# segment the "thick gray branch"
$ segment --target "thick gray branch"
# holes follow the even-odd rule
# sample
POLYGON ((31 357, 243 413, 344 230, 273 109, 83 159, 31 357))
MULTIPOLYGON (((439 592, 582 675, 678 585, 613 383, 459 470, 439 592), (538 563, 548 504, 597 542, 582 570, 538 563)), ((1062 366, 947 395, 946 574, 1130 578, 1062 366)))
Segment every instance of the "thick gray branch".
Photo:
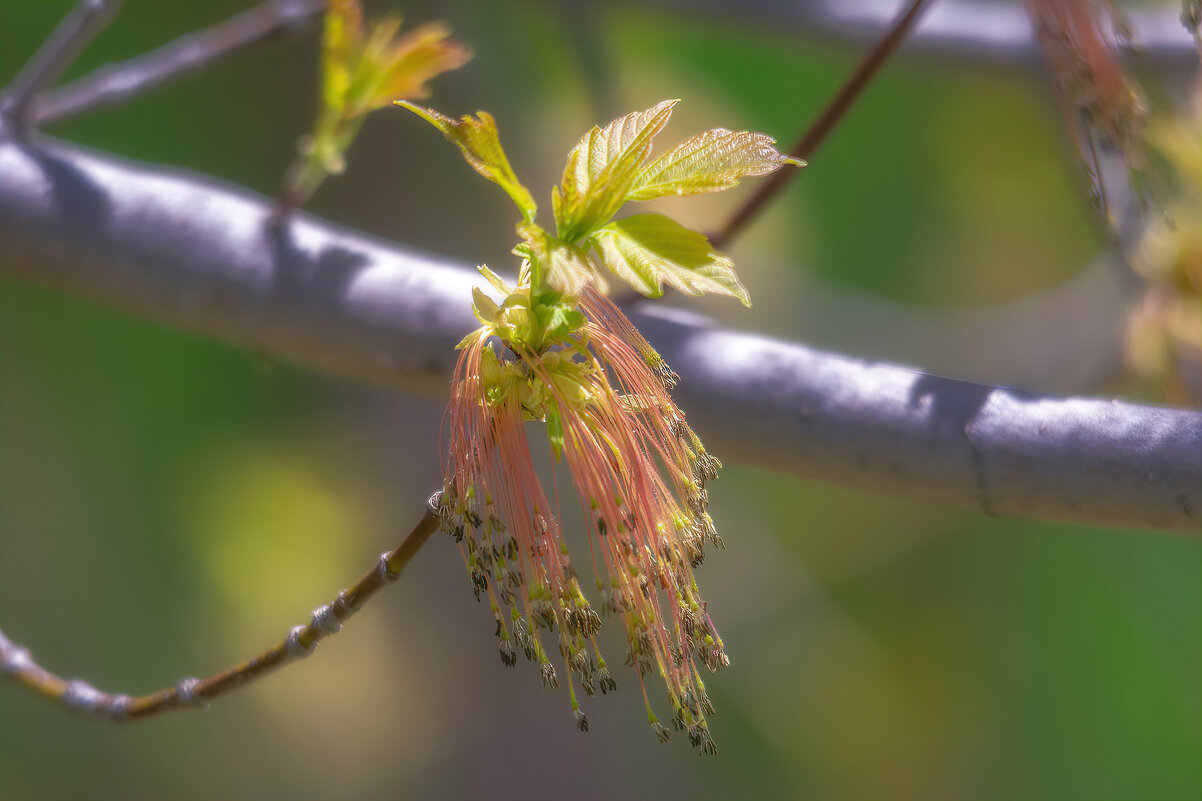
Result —
MULTIPOLYGON (((204 177, 145 167, 54 143, 38 149, 0 140, 0 273, 58 287, 163 323, 327 372, 411 390, 445 392, 458 339, 476 325, 467 305, 474 274, 468 267, 383 242, 300 213, 282 234, 265 227, 272 205, 258 196, 204 177)), ((631 316, 681 375, 680 398, 691 419, 719 454, 805 476, 983 509, 992 514, 1202 533, 1202 413, 1091 399, 1042 397, 997 387, 938 378, 905 368, 856 360, 765 337, 721 330, 703 318, 642 304, 631 316)))

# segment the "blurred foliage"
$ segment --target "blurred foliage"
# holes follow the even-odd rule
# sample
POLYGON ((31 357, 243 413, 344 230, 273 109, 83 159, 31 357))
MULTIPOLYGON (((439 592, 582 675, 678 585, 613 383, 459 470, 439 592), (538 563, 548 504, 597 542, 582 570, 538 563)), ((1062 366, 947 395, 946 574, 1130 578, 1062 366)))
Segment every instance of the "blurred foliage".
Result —
MULTIPOLYGON (((576 733, 565 702, 498 664, 488 610, 475 604, 455 549, 435 538, 400 582, 309 660, 198 713, 180 713, 122 729, 78 719, 0 685, 0 798, 482 797, 1180 799, 1202 795, 1202 555, 1197 539, 1009 521, 830 487, 735 465, 712 487, 712 511, 728 543, 700 572, 733 664, 713 681, 718 758, 698 761, 683 743, 659 746, 645 728, 634 683, 591 705, 592 731, 576 733)), ((402 397, 306 374, 21 283, 0 282, 0 626, 53 668, 115 690, 144 691, 219 668, 282 635, 402 537, 438 480, 440 400, 402 397)), ((968 306, 1024 296, 1065 279, 1103 247, 1048 90, 1031 75, 906 61, 890 66, 794 186, 731 252, 755 299, 772 294, 775 266, 792 262, 870 291, 929 306, 968 306)), ((472 66, 439 78, 436 105, 450 112, 489 108, 506 131, 513 165, 541 195, 582 128, 664 97, 682 97, 681 134, 718 125, 767 131, 787 143, 834 89, 856 54, 794 34, 627 6, 592 10, 586 31, 554 3, 465 1, 406 5, 407 22, 445 18, 477 54, 472 66), (576 58, 599 52, 609 98, 595 91, 597 64, 576 58)), ((134 158, 203 170, 271 194, 316 104, 319 31, 275 40, 127 105, 59 126, 52 134, 134 158)), ((311 207, 332 219, 474 263, 508 265, 513 212, 429 132, 385 110, 350 149, 351 170, 326 185, 311 207)), ((130 3, 71 73, 135 54, 237 11, 244 3, 130 3)), ((59 0, 0 2, 0 80, 10 77, 70 4, 59 0)), ((721 196, 681 207, 686 224, 712 227, 738 202, 721 196)), ((788 332, 790 319, 765 319, 756 315, 715 307, 732 325, 788 332)))

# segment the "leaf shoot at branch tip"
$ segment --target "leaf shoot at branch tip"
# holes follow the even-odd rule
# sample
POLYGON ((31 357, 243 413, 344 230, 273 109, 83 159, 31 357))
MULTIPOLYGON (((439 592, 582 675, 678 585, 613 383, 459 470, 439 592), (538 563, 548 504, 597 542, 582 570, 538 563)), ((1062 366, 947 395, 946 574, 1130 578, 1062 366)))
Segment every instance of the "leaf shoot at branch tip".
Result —
POLYGON ((429 96, 428 81, 444 72, 459 68, 471 58, 471 50, 450 37, 448 28, 439 22, 425 24, 404 35, 398 35, 402 18, 395 14, 386 15, 366 29, 359 0, 331 0, 325 18, 322 46, 322 80, 321 105, 312 134, 300 140, 300 155, 289 170, 281 203, 283 210, 306 203, 327 176, 339 174, 345 169, 345 155, 367 114, 401 98, 423 98, 429 96))

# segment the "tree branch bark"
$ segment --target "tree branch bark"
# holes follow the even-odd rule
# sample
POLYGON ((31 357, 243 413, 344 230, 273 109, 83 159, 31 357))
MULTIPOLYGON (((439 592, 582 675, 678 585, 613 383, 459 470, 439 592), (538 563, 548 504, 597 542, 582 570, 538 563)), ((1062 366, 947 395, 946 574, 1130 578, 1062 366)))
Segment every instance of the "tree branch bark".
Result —
MULTIPOLYGON (((153 320, 321 371, 413 391, 445 393, 458 340, 476 325, 468 304, 475 274, 467 267, 368 237, 302 213, 283 229, 269 228, 271 201, 206 177, 126 162, 48 140, 34 145, 0 141, 0 273, 54 286, 153 320)), ((1202 533, 1202 412, 1094 399, 1043 397, 999 387, 940 378, 902 367, 870 363, 752 334, 721 330, 705 318, 644 303, 633 308, 631 317, 681 376, 678 395, 691 420, 719 455, 851 486, 973 507, 995 515, 1202 533)))

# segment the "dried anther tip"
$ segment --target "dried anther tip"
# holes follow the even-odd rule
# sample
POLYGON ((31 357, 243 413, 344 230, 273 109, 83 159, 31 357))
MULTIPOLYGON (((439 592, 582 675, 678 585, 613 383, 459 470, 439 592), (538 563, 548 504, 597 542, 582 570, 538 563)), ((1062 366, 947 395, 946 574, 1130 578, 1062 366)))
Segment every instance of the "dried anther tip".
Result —
POLYGON ((556 672, 553 666, 548 662, 544 662, 541 668, 542 678, 545 689, 550 690, 558 688, 558 681, 556 672))

